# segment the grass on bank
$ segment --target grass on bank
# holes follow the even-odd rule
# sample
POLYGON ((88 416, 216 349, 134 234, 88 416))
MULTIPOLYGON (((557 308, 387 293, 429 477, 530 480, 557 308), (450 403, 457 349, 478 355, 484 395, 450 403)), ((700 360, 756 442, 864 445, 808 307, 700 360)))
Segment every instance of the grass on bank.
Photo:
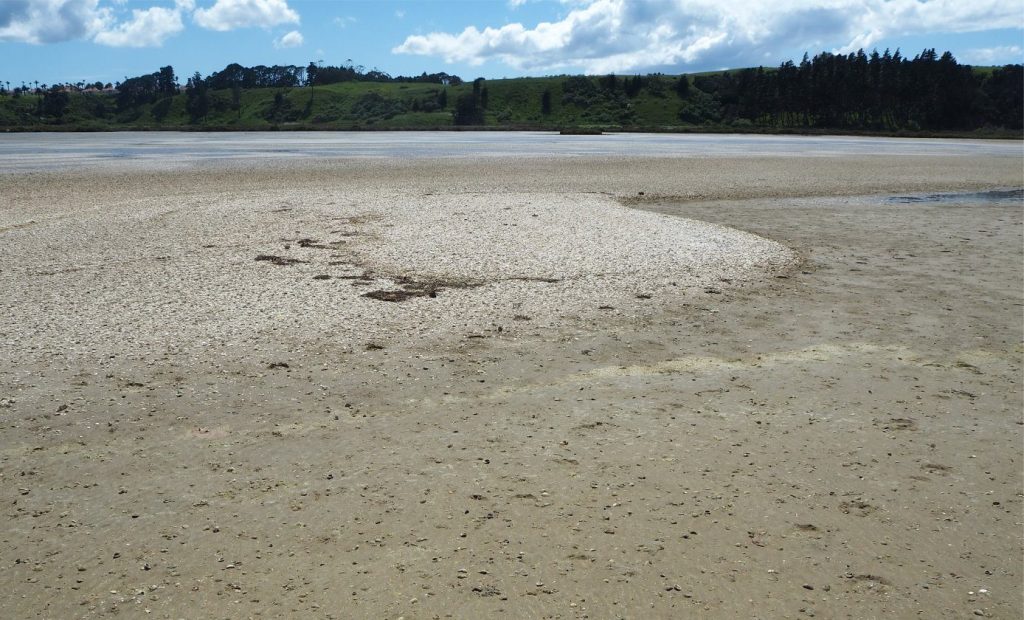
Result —
POLYGON ((246 89, 234 93, 230 89, 209 91, 206 114, 195 119, 188 113, 186 93, 120 110, 114 94, 71 92, 60 118, 41 114, 41 94, 0 95, 0 130, 15 131, 210 130, 431 130, 471 129, 502 130, 574 130, 593 133, 613 131, 698 132, 787 134, 828 134, 1003 138, 1020 138, 1022 132, 993 127, 961 131, 938 131, 902 129, 777 126, 745 118, 723 119, 717 98, 692 85, 684 98, 676 93, 678 76, 645 76, 644 87, 628 96, 620 83, 617 90, 602 87, 602 78, 574 76, 489 80, 478 83, 475 96, 473 82, 459 84, 348 82, 312 87, 246 89), (468 126, 456 126, 455 115, 460 99, 472 97, 479 109, 479 119, 468 126))

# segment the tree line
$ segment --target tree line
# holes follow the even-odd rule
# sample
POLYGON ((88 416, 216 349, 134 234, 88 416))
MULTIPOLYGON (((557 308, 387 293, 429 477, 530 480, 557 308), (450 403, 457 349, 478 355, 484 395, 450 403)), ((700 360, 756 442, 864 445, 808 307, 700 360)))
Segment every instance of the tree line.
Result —
POLYGON ((163 124, 236 124, 258 128, 261 124, 357 127, 387 122, 475 126, 500 125, 538 126, 679 127, 850 130, 887 132, 912 131, 969 131, 998 128, 1020 133, 1024 119, 1024 73, 1020 64, 981 69, 958 63, 951 53, 926 49, 911 59, 890 50, 841 54, 823 53, 770 68, 765 67, 690 75, 563 76, 465 83, 456 75, 437 73, 394 77, 380 71, 351 65, 325 66, 320 63, 247 67, 234 63, 205 77, 196 72, 182 85, 172 66, 111 85, 83 83, 11 88, 9 83, 0 83, 0 125, 19 126, 65 123, 93 122, 118 125, 153 121, 163 124), (354 85, 317 94, 321 87, 347 82, 354 85))
MULTIPOLYGON (((197 72, 187 79, 184 89, 193 103, 190 107, 201 110, 206 92, 210 90, 273 88, 286 88, 334 84, 351 81, 393 83, 431 83, 445 85, 458 85, 463 82, 458 76, 442 72, 429 74, 425 72, 418 76, 392 76, 376 69, 368 70, 361 66, 344 65, 338 66, 324 66, 311 62, 308 66, 282 65, 245 67, 237 63, 232 63, 204 78, 197 72)), ((153 73, 134 77, 126 77, 123 81, 111 84, 81 82, 40 86, 36 80, 34 90, 24 83, 11 89, 10 82, 0 82, 0 94, 16 96, 29 93, 44 95, 50 93, 108 89, 116 92, 116 104, 119 111, 145 104, 153 104, 172 97, 182 89, 172 66, 166 66, 153 73)))
MULTIPOLYGON (((1022 105, 1024 78, 1021 65, 1009 65, 983 73, 958 63, 949 51, 938 55, 934 49, 926 49, 911 59, 903 57, 899 51, 867 54, 862 50, 847 55, 822 53, 809 60, 806 54, 798 65, 788 61, 773 70, 758 68, 693 77, 693 87, 715 98, 710 121, 745 119, 756 125, 774 127, 816 127, 891 130, 905 129, 952 130, 973 129, 988 126, 1021 129, 1024 112, 1022 105)), ((699 116, 694 109, 683 108, 680 117, 699 116)), ((685 98, 690 96, 688 86, 678 89, 685 98)))

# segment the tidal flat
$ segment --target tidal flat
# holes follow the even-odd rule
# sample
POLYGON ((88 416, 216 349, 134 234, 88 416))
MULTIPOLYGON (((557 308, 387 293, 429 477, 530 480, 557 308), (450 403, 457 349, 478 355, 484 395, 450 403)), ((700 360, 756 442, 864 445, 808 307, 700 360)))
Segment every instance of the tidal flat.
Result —
POLYGON ((605 146, 465 150, 449 145, 419 156, 373 149, 253 156, 252 149, 197 160, 122 149, 119 158, 49 146, 25 156, 22 143, 0 143, 0 329, 0 579, 5 617, 459 618, 1020 617, 1024 334, 1024 206, 1013 190, 1024 185, 1020 144, 855 139, 855 148, 800 138, 782 148, 751 138, 752 146, 610 150, 605 146))

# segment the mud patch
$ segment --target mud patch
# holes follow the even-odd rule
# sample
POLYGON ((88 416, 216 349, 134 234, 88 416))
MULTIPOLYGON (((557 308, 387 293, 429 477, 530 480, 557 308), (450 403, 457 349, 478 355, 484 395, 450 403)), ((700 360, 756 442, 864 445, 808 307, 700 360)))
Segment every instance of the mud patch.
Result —
POLYGON ((376 290, 365 293, 361 296, 379 301, 394 302, 402 302, 417 297, 436 297, 436 290, 419 290, 400 289, 396 290, 376 290))
POLYGON ((914 431, 918 430, 918 426, 915 420, 907 418, 892 418, 888 423, 883 426, 883 430, 903 430, 914 431))
MULTIPOLYGON (((482 282, 463 280, 446 280, 442 279, 418 280, 405 276, 394 279, 401 287, 393 290, 376 290, 365 293, 361 296, 380 301, 393 302, 400 302, 419 297, 437 298, 438 292, 447 289, 467 289, 482 286, 482 282)), ((364 281, 370 274, 366 274, 358 279, 364 281)))
POLYGON ((890 580, 882 576, 871 574, 856 574, 848 573, 843 576, 856 586, 863 586, 869 590, 881 593, 887 591, 885 590, 893 584, 890 580))
POLYGON ((528 282, 551 283, 558 283, 562 281, 562 278, 544 277, 518 276, 514 276, 512 277, 506 278, 502 281, 517 281, 528 282))
POLYGON ((839 509, 845 514, 851 514, 862 517, 865 517, 871 514, 878 509, 874 506, 861 500, 856 500, 852 501, 844 501, 839 505, 839 509))
POLYGON ((312 238, 304 238, 294 241, 298 246, 304 248, 322 249, 329 250, 336 250, 340 249, 345 245, 345 241, 337 241, 325 242, 312 238))
POLYGON ((289 266, 295 264, 308 263, 308 261, 293 258, 262 254, 256 256, 254 260, 258 262, 269 262, 272 264, 282 266, 289 266))
POLYGON ((922 465, 922 469, 929 473, 947 477, 952 472, 952 468, 946 465, 931 463, 922 465))

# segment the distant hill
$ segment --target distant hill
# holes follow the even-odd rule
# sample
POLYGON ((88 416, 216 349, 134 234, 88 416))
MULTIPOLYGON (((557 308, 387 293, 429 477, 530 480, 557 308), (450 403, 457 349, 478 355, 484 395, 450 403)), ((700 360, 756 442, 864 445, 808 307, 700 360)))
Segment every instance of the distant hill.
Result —
POLYGON ((234 64, 204 79, 196 74, 180 87, 171 67, 123 82, 109 92, 79 85, 0 89, 0 128, 11 130, 265 130, 272 129, 373 130, 482 128, 487 129, 587 129, 669 131, 822 132, 833 131, 918 135, 936 132, 1006 137, 1022 135, 1024 80, 1021 65, 978 68, 958 64, 950 55, 928 50, 910 60, 890 53, 825 54, 775 68, 746 69, 690 75, 568 76, 466 81, 444 74, 397 79, 378 72, 363 74, 350 67, 242 67, 234 64))

